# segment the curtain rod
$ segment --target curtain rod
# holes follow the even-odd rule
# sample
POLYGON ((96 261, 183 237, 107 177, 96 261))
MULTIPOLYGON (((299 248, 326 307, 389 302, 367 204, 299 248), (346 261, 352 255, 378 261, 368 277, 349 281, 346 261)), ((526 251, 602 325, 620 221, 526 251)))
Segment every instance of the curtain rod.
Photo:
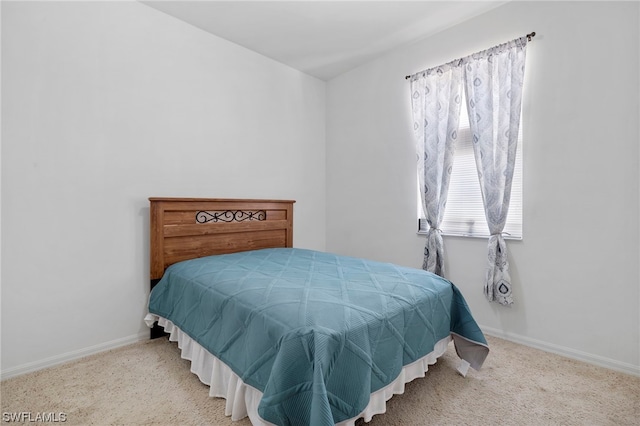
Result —
MULTIPOLYGON (((535 31, 528 34, 526 34, 526 36, 529 42, 533 40, 532 39, 536 34, 536 32, 535 31)), ((405 79, 410 79, 411 77, 411 75, 407 75, 406 77, 405 75, 405 79)))

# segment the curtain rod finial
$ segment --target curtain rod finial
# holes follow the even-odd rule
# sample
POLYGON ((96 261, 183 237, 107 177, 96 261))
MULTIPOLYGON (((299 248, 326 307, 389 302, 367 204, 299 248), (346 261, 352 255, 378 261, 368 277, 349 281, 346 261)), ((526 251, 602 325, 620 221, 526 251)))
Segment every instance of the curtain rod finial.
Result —
POLYGON ((535 32, 532 32, 526 35, 526 36, 528 39, 528 41, 531 41, 532 39, 536 34, 535 32))

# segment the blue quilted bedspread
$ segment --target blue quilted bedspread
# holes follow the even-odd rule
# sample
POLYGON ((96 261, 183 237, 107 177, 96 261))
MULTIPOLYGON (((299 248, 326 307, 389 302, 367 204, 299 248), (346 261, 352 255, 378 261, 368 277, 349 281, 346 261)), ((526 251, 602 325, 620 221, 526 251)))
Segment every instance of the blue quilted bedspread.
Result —
POLYGON ((458 354, 464 359, 467 351, 472 366, 479 368, 488 351, 485 338, 471 315, 464 299, 454 285, 440 277, 422 270, 309 250, 284 248, 260 250, 195 259, 171 265, 150 295, 149 312, 168 319, 232 369, 246 383, 264 392, 258 410, 261 418, 278 425, 330 425, 357 416, 368 404, 370 394, 393 381, 404 366, 430 353, 438 341, 452 334, 464 338, 465 345, 457 345, 458 354))

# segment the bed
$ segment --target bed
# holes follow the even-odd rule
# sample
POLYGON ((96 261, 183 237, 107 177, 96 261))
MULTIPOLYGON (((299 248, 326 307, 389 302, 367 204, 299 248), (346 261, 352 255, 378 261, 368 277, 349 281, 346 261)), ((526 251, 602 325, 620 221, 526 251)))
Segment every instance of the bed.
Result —
POLYGON ((226 399, 226 414, 235 420, 248 416, 254 425, 353 425, 359 417, 369 422, 374 414, 384 413, 387 399, 404 391, 404 384, 423 375, 453 340, 461 362, 459 370, 464 375, 469 366, 479 370, 488 353, 487 343, 458 289, 443 278, 418 269, 293 247, 293 201, 184 198, 150 198, 150 272, 152 288, 146 322, 152 329, 152 338, 168 332, 170 340, 178 342, 183 358, 191 360, 191 369, 210 389, 210 395, 226 399))

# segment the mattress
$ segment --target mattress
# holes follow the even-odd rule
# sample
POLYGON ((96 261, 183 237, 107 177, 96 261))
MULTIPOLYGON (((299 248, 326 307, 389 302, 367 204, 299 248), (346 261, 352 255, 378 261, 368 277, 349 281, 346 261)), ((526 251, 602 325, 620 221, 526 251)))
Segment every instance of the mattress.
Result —
POLYGON ((457 288, 447 280, 425 271, 384 263, 303 249, 278 248, 252 251, 188 260, 170 266, 149 297, 149 312, 168 321, 230 369, 241 381, 261 393, 257 411, 263 421, 281 425, 331 425, 351 419, 363 412, 369 404, 371 395, 389 386, 403 373, 403 369, 431 354, 439 343, 453 336, 459 356, 478 370, 488 352, 486 341, 457 288))

